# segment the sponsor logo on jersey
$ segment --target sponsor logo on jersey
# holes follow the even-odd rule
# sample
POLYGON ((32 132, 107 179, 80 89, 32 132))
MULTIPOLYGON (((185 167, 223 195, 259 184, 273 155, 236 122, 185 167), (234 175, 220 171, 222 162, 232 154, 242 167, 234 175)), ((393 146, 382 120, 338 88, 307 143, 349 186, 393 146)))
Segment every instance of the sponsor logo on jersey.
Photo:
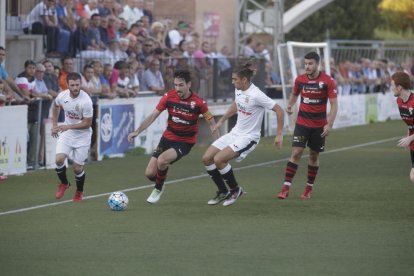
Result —
POLYGON ((195 101, 191 101, 190 104, 190 108, 193 109, 196 107, 196 102, 195 101))

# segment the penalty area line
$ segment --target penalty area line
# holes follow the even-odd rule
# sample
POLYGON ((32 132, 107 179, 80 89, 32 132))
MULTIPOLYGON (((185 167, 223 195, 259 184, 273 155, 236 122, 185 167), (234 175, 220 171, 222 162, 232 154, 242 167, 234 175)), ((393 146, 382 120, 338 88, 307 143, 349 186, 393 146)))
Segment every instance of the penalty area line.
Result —
MULTIPOLYGON (((331 150, 321 153, 321 155, 330 154, 345 151, 368 146, 394 141, 400 138, 402 138, 399 136, 395 137, 354 145, 331 150)), ((49 203, 23 208, 0 212, 0 216, 18 213, 54 206, 70 203, 73 201, 71 200, 65 200, 57 202, 49 203)), ((238 171, 253 168, 265 166, 279 163, 288 161, 290 159, 288 158, 281 159, 249 165, 233 169, 234 171, 238 171)), ((198 179, 209 176, 206 172, 202 174, 173 180, 166 181, 164 185, 169 185, 181 182, 198 179)), ((149 188, 153 188, 153 184, 124 189, 121 191, 126 192, 140 190, 149 188)), ((108 196, 113 192, 108 192, 106 193, 97 194, 95 195, 85 196, 83 200, 85 200, 107 196, 108 196)), ((304 155, 301 157, 306 157, 309 155, 304 155)))

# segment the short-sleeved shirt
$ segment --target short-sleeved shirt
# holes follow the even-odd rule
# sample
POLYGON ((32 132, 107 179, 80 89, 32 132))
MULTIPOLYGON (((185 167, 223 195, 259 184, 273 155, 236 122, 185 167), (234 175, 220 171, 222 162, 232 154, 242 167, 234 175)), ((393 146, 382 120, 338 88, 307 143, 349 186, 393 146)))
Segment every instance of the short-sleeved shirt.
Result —
MULTIPOLYGON (((92 101, 88 94, 82 90, 76 98, 71 98, 69 90, 64 90, 58 94, 55 100, 55 105, 60 107, 64 110, 65 118, 64 125, 71 125, 80 123, 84 118, 92 118, 93 114, 93 110, 92 101)), ((85 129, 70 129, 59 134, 59 141, 71 146, 76 147, 86 146, 90 145, 91 140, 92 130, 90 126, 89 128, 85 129)))
POLYGON ((329 98, 337 98, 337 93, 335 81, 329 76, 323 72, 320 72, 319 76, 314 79, 309 79, 308 75, 306 74, 301 75, 296 78, 293 92, 297 97, 300 93, 301 98, 300 102, 299 111, 296 123, 309 128, 320 128, 327 124, 327 102, 329 98))
POLYGON ((198 120, 200 113, 207 117, 208 111, 207 103, 193 91, 189 98, 183 100, 179 98, 176 90, 171 90, 163 95, 156 107, 157 110, 162 111, 167 109, 169 115, 168 117, 167 128, 162 135, 169 140, 178 141, 194 144, 196 143, 198 128, 198 120))
POLYGON ((143 76, 141 87, 141 90, 144 91, 151 90, 151 87, 164 87, 164 81, 161 73, 158 69, 155 73, 149 69, 148 69, 144 71, 143 76))
POLYGON ((249 88, 244 91, 236 89, 235 92, 235 101, 237 108, 237 119, 236 124, 230 132, 240 136, 244 136, 251 139, 256 140, 260 139, 261 127, 264 115, 265 110, 271 110, 275 106, 275 102, 264 93, 256 86, 252 83, 249 88))
POLYGON ((4 80, 6 80, 7 79, 9 75, 8 73, 2 64, 0 64, 0 78, 4 80))
MULTIPOLYGON (((399 97, 396 99, 397 103, 402 120, 407 124, 409 131, 410 135, 414 134, 414 95, 411 93, 408 100, 405 102, 399 97)), ((414 140, 410 145, 410 149, 414 151, 414 140)))
POLYGON ((28 79, 24 73, 22 73, 17 76, 15 80, 16 85, 21 89, 25 89, 29 91, 31 95, 35 90, 36 86, 35 78, 32 78, 28 79))

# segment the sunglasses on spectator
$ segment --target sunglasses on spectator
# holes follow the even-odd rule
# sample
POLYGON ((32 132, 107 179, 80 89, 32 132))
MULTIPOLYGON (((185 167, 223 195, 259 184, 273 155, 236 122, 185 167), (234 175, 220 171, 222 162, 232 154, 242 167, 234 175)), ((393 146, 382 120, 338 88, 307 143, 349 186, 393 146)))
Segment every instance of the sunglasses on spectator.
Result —
POLYGON ((144 46, 150 47, 154 46, 151 44, 144 44, 144 46))

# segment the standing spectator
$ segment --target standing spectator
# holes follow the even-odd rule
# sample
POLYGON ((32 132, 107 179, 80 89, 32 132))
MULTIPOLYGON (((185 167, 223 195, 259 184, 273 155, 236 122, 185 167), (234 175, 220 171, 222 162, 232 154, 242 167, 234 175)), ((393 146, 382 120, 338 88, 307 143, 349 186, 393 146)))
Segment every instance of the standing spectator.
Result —
MULTIPOLYGON (((34 97, 39 98, 43 100, 52 100, 53 96, 49 93, 49 89, 48 89, 44 80, 45 71, 45 67, 42 63, 38 63, 35 67, 35 85, 34 90, 32 94, 34 97)), ((48 108, 45 109, 48 111, 48 108)), ((49 106, 50 108, 50 103, 49 106)), ((43 105, 42 108, 43 110, 43 105)))
POLYGON ((164 132, 161 139, 148 164, 145 175, 150 180, 155 182, 155 186, 147 201, 154 204, 158 202, 164 190, 164 182, 166 179, 168 170, 171 165, 189 153, 191 149, 196 142, 198 129, 198 119, 201 114, 209 125, 214 138, 218 138, 219 133, 215 125, 215 121, 213 116, 208 109, 206 102, 190 89, 191 85, 190 71, 176 71, 174 74, 174 83, 175 89, 168 92, 163 96, 154 110, 141 124, 136 130, 128 135, 129 143, 151 125, 164 110, 168 110, 168 127, 164 132))
POLYGON ((325 138, 329 135, 334 123, 338 109, 337 98, 336 85, 333 79, 318 69, 320 58, 316 52, 310 52, 304 56, 305 74, 300 75, 296 78, 294 88, 287 104, 286 112, 290 115, 292 114, 292 107, 296 102, 299 95, 301 96, 301 101, 294 131, 292 145, 292 152, 286 167, 284 183, 281 190, 278 194, 278 199, 284 199, 288 197, 290 187, 297 170, 302 155, 306 146, 310 148, 307 183, 304 192, 299 196, 303 199, 307 199, 311 198, 314 182, 318 172, 319 166, 319 154, 325 150, 325 138), (329 101, 331 108, 328 116, 327 114, 327 102, 329 101))
POLYGON ((34 79, 36 63, 34 61, 30 60, 26 60, 24 64, 24 66, 25 70, 16 77, 15 82, 16 84, 21 90, 25 96, 30 98, 34 95, 31 94, 34 92, 35 88, 35 77, 34 79))
POLYGON ((162 95, 165 89, 164 81, 163 78, 162 74, 160 70, 160 61, 151 57, 149 57, 148 63, 148 67, 143 74, 143 77, 141 87, 142 91, 152 91, 160 95, 162 95))
POLYGON ((99 77, 102 89, 102 97, 105 98, 113 99, 117 97, 118 96, 116 92, 117 82, 113 79, 111 78, 113 73, 113 69, 111 64, 106 63, 103 67, 103 71, 99 77))
POLYGON ((64 90, 68 89, 66 79, 68 74, 73 72, 74 70, 74 61, 72 57, 68 56, 66 56, 61 60, 62 66, 61 70, 60 70, 58 78, 59 90, 64 90))
POLYGON ((33 8, 23 23, 23 30, 26 34, 30 32, 33 34, 46 34, 47 40, 47 53, 52 56, 57 55, 58 48, 59 32, 58 22, 55 9, 56 1, 54 0, 43 0, 33 8))
POLYGON ((135 97, 136 95, 135 91, 131 89, 130 84, 130 77, 129 79, 130 73, 130 68, 128 63, 124 61, 118 61, 114 66, 114 68, 118 71, 117 90, 117 94, 122 98, 124 98, 135 97))
MULTIPOLYGON (((2 46, 0 46, 0 79, 1 79, 6 82, 4 83, 9 87, 12 89, 14 93, 13 98, 17 100, 19 102, 24 101, 22 100, 29 101, 30 97, 25 95, 21 90, 16 84, 13 79, 8 73, 3 64, 6 54, 6 49, 2 46)), ((6 89, 7 91, 7 86, 6 89)))
POLYGON ((55 195, 56 199, 61 199, 64 195, 65 191, 71 186, 67 178, 65 161, 71 154, 73 162, 73 168, 75 175, 76 185, 77 189, 73 198, 73 202, 80 202, 83 198, 84 183, 86 176, 83 167, 88 157, 90 148, 92 131, 91 128, 93 113, 92 101, 85 91, 80 90, 81 80, 81 76, 77 73, 70 73, 67 77, 67 90, 61 92, 58 97, 54 100, 52 122, 53 120, 52 136, 58 139, 56 149, 56 172, 58 177, 61 182, 55 195), (62 107, 65 113, 65 123, 58 126, 58 115, 62 107))
POLYGON ((252 38, 250 37, 248 37, 245 42, 245 44, 243 50, 243 57, 250 58, 255 56, 255 53, 253 48, 254 42, 252 38))
POLYGON ((13 97, 12 95, 5 90, 5 82, 4 80, 0 78, 0 107, 1 107, 12 101, 13 97))
POLYGON ((52 98, 56 98, 60 89, 59 90, 58 77, 54 72, 54 66, 51 60, 45 60, 44 59, 43 64, 45 68, 45 72, 43 78, 44 81, 48 89, 48 93, 54 97, 52 98))

